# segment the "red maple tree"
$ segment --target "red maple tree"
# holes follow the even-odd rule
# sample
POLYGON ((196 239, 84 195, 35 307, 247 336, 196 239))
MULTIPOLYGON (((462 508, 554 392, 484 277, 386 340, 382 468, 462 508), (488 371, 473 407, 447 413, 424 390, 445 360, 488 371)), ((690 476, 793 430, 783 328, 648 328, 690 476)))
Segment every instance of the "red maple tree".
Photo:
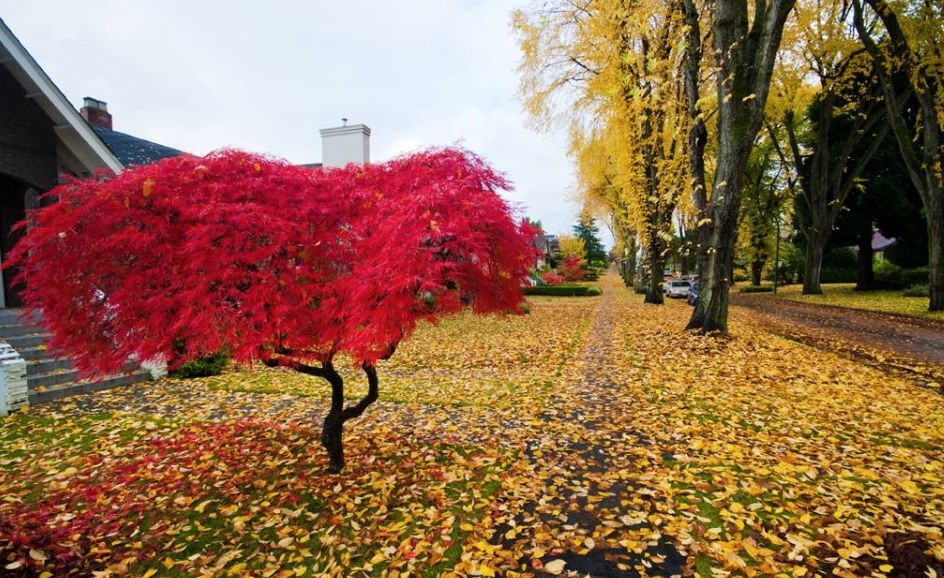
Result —
POLYGON ((559 271, 565 281, 572 282, 581 281, 585 279, 585 273, 584 266, 587 262, 578 256, 571 256, 563 261, 559 268, 559 271))
POLYGON ((518 222, 498 192, 510 185, 477 156, 459 149, 436 149, 377 164, 316 171, 240 151, 221 151, 202 158, 186 156, 168 159, 105 178, 71 181, 48 192, 59 200, 30 214, 30 228, 14 250, 7 265, 18 267, 27 311, 39 312, 51 335, 50 347, 70 356, 85 375, 118 371, 130 358, 171 360, 172 367, 223 350, 242 363, 257 360, 326 379, 332 388, 331 407, 323 423, 322 438, 334 472, 344 467, 342 432, 344 422, 359 415, 378 398, 377 361, 390 357, 421 320, 432 321, 467 307, 480 314, 521 312, 521 284, 534 257, 529 226, 518 222), (368 396, 345 408, 343 379, 333 364, 340 354, 347 354, 363 369, 369 384, 368 396))

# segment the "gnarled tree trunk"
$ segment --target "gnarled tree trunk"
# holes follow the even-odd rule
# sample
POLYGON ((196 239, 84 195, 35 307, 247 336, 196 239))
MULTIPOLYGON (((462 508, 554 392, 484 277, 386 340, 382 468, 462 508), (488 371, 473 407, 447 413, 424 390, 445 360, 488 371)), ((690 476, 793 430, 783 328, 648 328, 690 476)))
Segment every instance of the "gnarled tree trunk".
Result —
POLYGON ((322 438, 322 443, 329 455, 330 461, 329 471, 333 473, 341 472, 345 464, 343 449, 343 429, 344 423, 351 419, 358 417, 379 397, 378 380, 375 366, 367 364, 361 365, 368 381, 368 394, 353 406, 344 407, 344 396, 343 379, 330 363, 325 366, 328 371, 328 380, 332 387, 332 401, 330 410, 323 423, 322 438))
MULTIPOLYGON (((345 463, 343 445, 343 427, 348 420, 358 417, 379 397, 379 383, 375 366, 366 363, 361 366, 368 380, 368 393, 354 405, 345 407, 344 388, 344 380, 329 360, 320 367, 292 363, 290 359, 280 357, 266 360, 265 364, 271 367, 283 366, 292 368, 301 373, 325 379, 331 385, 331 405, 322 425, 321 441, 329 457, 329 472, 338 474, 344 467, 345 463)), ((286 350, 279 353, 290 353, 286 350)), ((387 357, 393 353, 392 349, 387 357)))
POLYGON ((730 266, 734 255, 742 179, 749 154, 762 121, 773 69, 785 21, 796 0, 774 0, 755 4, 760 10, 754 14, 750 24, 748 4, 742 0, 718 0, 715 4, 713 31, 715 53, 719 70, 717 76, 718 102, 718 151, 714 184, 707 212, 709 233, 707 245, 701 248, 705 252, 699 299, 687 328, 704 332, 727 331, 730 266))

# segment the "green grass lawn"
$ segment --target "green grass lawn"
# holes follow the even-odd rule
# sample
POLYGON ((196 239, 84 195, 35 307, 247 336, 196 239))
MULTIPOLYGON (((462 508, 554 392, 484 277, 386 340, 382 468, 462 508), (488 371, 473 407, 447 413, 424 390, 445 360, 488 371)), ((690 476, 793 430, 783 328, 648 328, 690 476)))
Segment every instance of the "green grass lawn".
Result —
POLYGON ((794 301, 824 305, 835 306, 905 315, 929 319, 944 320, 944 312, 928 312, 928 299, 924 297, 905 297, 900 290, 859 291, 855 291, 852 283, 822 284, 823 295, 801 295, 802 285, 798 284, 779 287, 777 297, 794 301))

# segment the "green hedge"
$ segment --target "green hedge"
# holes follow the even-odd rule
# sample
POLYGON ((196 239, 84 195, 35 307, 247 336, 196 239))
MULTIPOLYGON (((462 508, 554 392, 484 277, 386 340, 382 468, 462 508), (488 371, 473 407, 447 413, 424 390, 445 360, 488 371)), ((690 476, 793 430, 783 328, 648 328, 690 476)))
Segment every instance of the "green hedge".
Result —
POLYGON ((746 286, 739 289, 739 293, 762 293, 773 292, 773 286, 746 286))
POLYGON ((905 289, 917 285, 925 285, 929 284, 929 271, 927 267, 911 269, 904 269, 886 261, 877 262, 874 268, 874 274, 875 284, 877 288, 886 289, 905 289))
POLYGON ((575 285, 554 285, 552 286, 547 286, 525 287, 523 292, 527 295, 560 296, 597 296, 602 294, 602 289, 593 286, 575 285))
POLYGON ((229 359, 225 352, 219 352, 213 355, 196 359, 185 364, 170 372, 170 376, 175 378, 184 379, 219 375, 228 367, 229 359))

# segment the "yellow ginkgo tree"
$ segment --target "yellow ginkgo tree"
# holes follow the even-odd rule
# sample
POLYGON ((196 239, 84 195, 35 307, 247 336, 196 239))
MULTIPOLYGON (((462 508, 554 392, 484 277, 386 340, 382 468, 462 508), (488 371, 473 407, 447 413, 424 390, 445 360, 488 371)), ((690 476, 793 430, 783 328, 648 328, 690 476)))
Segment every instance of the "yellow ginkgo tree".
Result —
POLYGON ((649 274, 645 302, 662 303, 661 274, 672 237, 674 212, 680 196, 688 191, 688 114, 685 106, 680 69, 684 53, 685 23, 681 2, 609 0, 579 2, 563 1, 546 3, 532 10, 515 12, 514 21, 522 51, 522 91, 529 111, 540 126, 560 121, 570 125, 571 155, 577 164, 584 193, 606 203, 615 222, 637 234, 647 257, 649 274))

